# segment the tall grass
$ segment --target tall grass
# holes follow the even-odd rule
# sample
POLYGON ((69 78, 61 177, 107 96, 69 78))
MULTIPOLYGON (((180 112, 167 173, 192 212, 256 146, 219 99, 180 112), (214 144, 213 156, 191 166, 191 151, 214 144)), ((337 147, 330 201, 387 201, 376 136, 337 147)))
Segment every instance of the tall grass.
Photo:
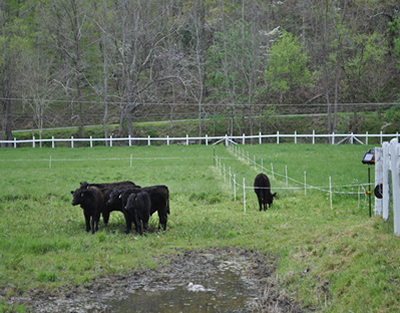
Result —
MULTIPOLYGON (((365 201, 358 207, 357 195, 336 195, 331 211, 328 194, 315 189, 307 191, 286 188, 286 181, 277 175, 272 182, 272 190, 277 189, 278 198, 267 212, 259 212, 256 196, 250 188, 246 194, 246 213, 243 212, 243 195, 238 192, 238 200, 233 202, 233 192, 213 165, 214 147, 194 146, 164 146, 160 147, 139 147, 32 149, 0 149, 0 165, 2 178, 0 184, 0 286, 7 297, 37 287, 56 288, 64 284, 89 283, 91 279, 103 274, 121 274, 142 268, 153 268, 169 262, 167 257, 184 250, 223 246, 233 246, 277 254, 277 273, 273 278, 307 308, 323 312, 390 312, 398 310, 400 299, 397 291, 400 280, 399 239, 393 235, 393 223, 384 223, 380 217, 369 217, 365 201), (85 233, 84 219, 80 207, 72 207, 70 191, 79 187, 79 181, 109 182, 129 179, 142 186, 165 184, 170 188, 170 213, 167 232, 157 232, 158 220, 156 215, 151 218, 149 232, 146 236, 124 235, 125 224, 121 212, 112 212, 108 228, 101 223, 99 231, 94 235, 85 233)), ((242 147, 259 165, 262 159, 266 169, 272 163, 276 174, 285 174, 285 166, 291 178, 302 182, 307 171, 307 185, 326 186, 330 175, 335 186, 367 182, 367 166, 360 162, 367 147, 354 145, 340 146, 318 145, 269 144, 242 147)), ((223 146, 216 146, 215 153, 237 176, 238 183, 244 177, 249 187, 260 169, 248 164, 223 146)))

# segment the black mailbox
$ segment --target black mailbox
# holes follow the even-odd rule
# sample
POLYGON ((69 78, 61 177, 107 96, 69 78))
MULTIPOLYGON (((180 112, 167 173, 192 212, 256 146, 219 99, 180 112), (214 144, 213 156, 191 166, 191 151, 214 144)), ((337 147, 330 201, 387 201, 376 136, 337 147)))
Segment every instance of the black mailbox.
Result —
POLYGON ((375 163, 375 154, 374 149, 369 149, 364 155, 362 161, 363 164, 370 164, 374 165, 375 163))

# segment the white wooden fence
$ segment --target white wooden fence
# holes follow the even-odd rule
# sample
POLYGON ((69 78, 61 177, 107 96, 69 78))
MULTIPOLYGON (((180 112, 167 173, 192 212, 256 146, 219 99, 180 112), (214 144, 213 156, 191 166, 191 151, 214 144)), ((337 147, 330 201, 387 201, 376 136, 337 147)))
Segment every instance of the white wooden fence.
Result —
POLYGON ((92 148, 95 142, 107 142, 112 147, 114 142, 124 142, 130 146, 133 142, 144 141, 150 146, 152 142, 164 142, 168 145, 173 143, 187 145, 195 143, 203 144, 216 144, 222 142, 227 146, 231 143, 239 143, 244 144, 249 140, 256 140, 259 144, 263 143, 264 138, 268 140, 273 139, 278 145, 281 139, 286 138, 292 138, 293 142, 297 144, 298 139, 303 138, 310 140, 312 144, 315 144, 317 138, 327 139, 332 144, 340 144, 344 142, 364 144, 368 145, 369 138, 378 138, 381 145, 385 138, 399 137, 398 132, 395 134, 372 134, 367 133, 363 134, 316 134, 314 130, 312 134, 297 134, 297 131, 292 134, 281 134, 278 130, 276 134, 261 135, 261 131, 258 135, 249 135, 233 136, 229 135, 221 136, 210 136, 206 135, 202 137, 189 137, 187 134, 186 137, 176 137, 170 138, 169 136, 163 137, 134 137, 114 138, 111 136, 108 138, 83 138, 66 138, 60 139, 52 137, 51 139, 38 139, 33 136, 33 139, 21 140, 0 140, 0 145, 6 144, 11 145, 15 148, 22 144, 31 144, 34 149, 37 144, 50 143, 53 149, 57 142, 69 143, 72 149, 74 147, 74 143, 83 142, 89 143, 92 148))
POLYGON ((392 189, 393 205, 394 232, 396 236, 400 236, 400 145, 397 137, 388 142, 383 142, 382 147, 375 148, 375 187, 381 183, 383 184, 382 189, 382 199, 380 199, 375 196, 375 215, 382 215, 384 221, 388 221, 390 217, 390 203, 391 191, 392 189), (390 176, 391 178, 391 184, 390 181, 390 176))

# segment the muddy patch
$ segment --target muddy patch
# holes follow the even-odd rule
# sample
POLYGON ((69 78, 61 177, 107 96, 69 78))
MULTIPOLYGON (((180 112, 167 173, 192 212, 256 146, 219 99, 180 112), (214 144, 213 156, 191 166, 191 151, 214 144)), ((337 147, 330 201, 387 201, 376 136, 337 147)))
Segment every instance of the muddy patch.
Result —
POLYGON ((154 270, 142 270, 124 276, 116 275, 107 275, 96 278, 88 285, 66 286, 56 291, 50 293, 40 289, 32 290, 26 295, 8 299, 10 304, 26 304, 29 308, 28 312, 93 313, 120 312, 268 312, 304 312, 300 305, 291 301, 289 296, 275 286, 272 278, 275 271, 274 262, 276 258, 272 255, 263 255, 255 251, 248 251, 231 248, 223 249, 209 249, 201 252, 189 251, 180 252, 170 260, 169 264, 154 270), (201 285, 205 290, 194 291, 187 287, 190 282, 201 285))

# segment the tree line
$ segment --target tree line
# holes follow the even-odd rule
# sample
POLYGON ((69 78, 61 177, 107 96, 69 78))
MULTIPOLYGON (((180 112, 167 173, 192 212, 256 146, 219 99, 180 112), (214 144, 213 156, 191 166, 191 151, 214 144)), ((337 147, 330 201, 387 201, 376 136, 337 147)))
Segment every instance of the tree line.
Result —
MULTIPOLYGON (((110 112, 118 112, 121 126, 126 122, 127 134, 134 136, 133 119, 138 109, 146 103, 196 104, 199 122, 199 136, 202 136, 202 120, 203 104, 227 104, 226 114, 232 116, 231 133, 236 124, 246 124, 252 135, 253 129, 253 106, 259 105, 323 103, 327 106, 327 130, 335 132, 339 103, 379 103, 400 102, 400 3, 396 0, 206 0, 101 0, 0 0, 0 95, 2 123, 1 138, 11 140, 15 116, 19 112, 31 114, 39 131, 43 128, 43 118, 48 111, 61 112, 77 122, 83 137, 85 116, 90 112, 101 113, 106 138, 110 112), (242 119, 233 123, 240 108, 242 119)), ((353 117, 357 121, 356 109, 353 117)))

